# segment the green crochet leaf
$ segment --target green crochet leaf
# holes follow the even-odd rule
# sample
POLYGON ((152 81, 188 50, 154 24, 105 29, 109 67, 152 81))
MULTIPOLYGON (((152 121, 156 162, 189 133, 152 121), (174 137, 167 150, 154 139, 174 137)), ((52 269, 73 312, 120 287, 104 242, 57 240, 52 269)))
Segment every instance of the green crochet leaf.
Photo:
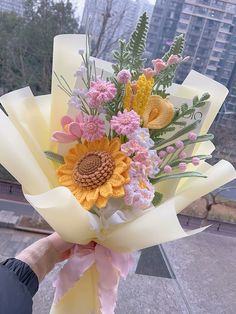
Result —
POLYGON ((152 203, 155 207, 156 206, 162 201, 163 196, 164 195, 158 192, 155 192, 154 198, 153 198, 152 203))
POLYGON ((140 74, 142 69, 144 66, 144 60, 142 57, 145 50, 146 40, 148 28, 148 17, 146 11, 139 19, 136 28, 132 34, 128 43, 123 40, 119 40, 119 50, 113 52, 113 57, 117 63, 112 66, 116 75, 120 70, 125 69, 129 69, 132 75, 132 79, 137 79, 140 74))
POLYGON ((185 41, 184 36, 185 35, 181 34, 180 35, 175 37, 174 41, 171 46, 169 50, 163 57, 163 61, 167 62, 169 58, 172 54, 175 55, 181 56, 184 50, 184 45, 185 41))
POLYGON ((55 153, 51 151, 44 151, 45 154, 48 159, 55 161, 61 164, 62 164, 66 163, 64 161, 64 157, 62 155, 55 153))
MULTIPOLYGON (((148 28, 148 17, 146 13, 145 11, 142 16, 141 15, 137 24, 136 28, 132 34, 128 43, 127 46, 126 50, 130 52, 130 56, 134 59, 137 57, 141 57, 145 50, 146 39, 148 28)), ((130 60, 133 61, 135 60, 130 60)))
POLYGON ((189 172, 179 173, 167 175, 164 175, 153 179, 149 179, 152 184, 155 184, 159 182, 168 180, 173 179, 178 179, 186 177, 199 177, 206 178, 208 177, 198 172, 190 171, 189 172))

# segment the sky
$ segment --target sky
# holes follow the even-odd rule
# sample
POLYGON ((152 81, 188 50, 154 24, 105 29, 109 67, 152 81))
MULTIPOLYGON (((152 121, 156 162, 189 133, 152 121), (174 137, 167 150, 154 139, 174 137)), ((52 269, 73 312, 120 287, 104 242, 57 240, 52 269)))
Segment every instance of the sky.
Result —
MULTIPOLYGON (((79 16, 82 17, 83 8, 86 0, 71 0, 73 4, 77 7, 77 11, 79 16)), ((154 5, 156 1, 157 0, 148 0, 150 3, 154 5)))

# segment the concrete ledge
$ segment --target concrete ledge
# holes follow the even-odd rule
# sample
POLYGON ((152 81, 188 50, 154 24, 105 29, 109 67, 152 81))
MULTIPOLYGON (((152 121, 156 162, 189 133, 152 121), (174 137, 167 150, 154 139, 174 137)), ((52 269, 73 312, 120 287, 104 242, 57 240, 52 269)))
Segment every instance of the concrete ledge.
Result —
POLYGON ((19 219, 19 216, 15 215, 15 212, 11 211, 0 210, 0 227, 9 228, 15 228, 15 226, 17 223, 19 219))

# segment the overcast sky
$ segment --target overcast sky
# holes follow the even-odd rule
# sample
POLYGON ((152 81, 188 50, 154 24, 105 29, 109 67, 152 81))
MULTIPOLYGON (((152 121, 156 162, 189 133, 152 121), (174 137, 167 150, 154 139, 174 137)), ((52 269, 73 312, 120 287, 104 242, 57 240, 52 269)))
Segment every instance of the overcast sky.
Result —
MULTIPOLYGON (((81 17, 82 17, 82 15, 84 4, 86 0, 71 0, 77 8, 78 15, 81 17)), ((148 0, 151 4, 155 4, 156 0, 148 0)))

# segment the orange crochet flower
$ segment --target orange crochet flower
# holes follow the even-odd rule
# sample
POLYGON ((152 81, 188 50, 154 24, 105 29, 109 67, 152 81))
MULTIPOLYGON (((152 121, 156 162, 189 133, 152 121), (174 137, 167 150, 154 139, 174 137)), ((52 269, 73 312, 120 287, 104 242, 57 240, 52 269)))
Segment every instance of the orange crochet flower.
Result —
POLYGON ((119 139, 115 138, 110 141, 106 137, 98 141, 86 142, 82 144, 78 144, 69 150, 66 156, 64 157, 65 163, 57 169, 57 174, 60 184, 69 188, 84 208, 90 210, 94 205, 100 208, 106 207, 109 197, 119 198, 124 196, 124 185, 130 181, 128 173, 131 160, 124 153, 120 151, 121 144, 119 139))
POLYGON ((144 127, 151 129, 159 129, 163 128, 171 122, 173 118, 174 114, 174 108, 172 104, 168 99, 164 99, 160 96, 156 95, 151 95, 149 98, 147 106, 145 108, 144 112, 142 116, 144 124, 144 127))

